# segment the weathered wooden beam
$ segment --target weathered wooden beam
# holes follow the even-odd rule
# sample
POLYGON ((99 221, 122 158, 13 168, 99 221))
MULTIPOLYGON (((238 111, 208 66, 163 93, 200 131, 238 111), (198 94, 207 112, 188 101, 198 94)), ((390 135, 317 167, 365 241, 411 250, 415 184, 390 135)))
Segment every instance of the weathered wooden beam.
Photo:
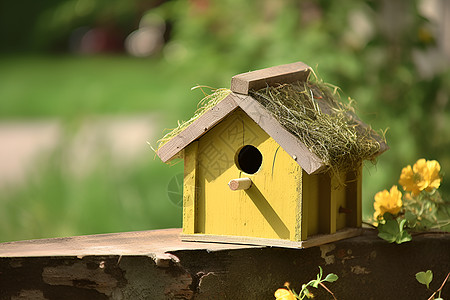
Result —
MULTIPOLYGON (((332 290, 338 299, 427 299, 432 293, 416 281, 415 274, 420 271, 432 270, 435 276, 429 288, 437 291, 450 269, 450 234, 425 234, 414 236, 413 241, 400 245, 390 244, 378 238, 373 230, 366 230, 364 235, 308 249, 291 249, 271 247, 266 248, 228 244, 183 242, 179 238, 180 229, 161 230, 15 242, 0 244, 0 299, 274 299, 273 293, 287 281, 291 283, 291 287, 297 291, 301 290, 301 285, 316 277, 318 266, 322 267, 325 275, 332 272, 340 277, 335 283, 326 283, 327 287, 332 290)), ((318 299, 332 299, 327 292, 320 288, 312 291, 318 299)), ((450 285, 446 284, 442 292, 444 300, 450 294, 450 285)))
POLYGON ((302 62, 297 62, 295 63, 287 64, 258 70, 240 74, 232 77, 231 84, 231 90, 237 93, 247 95, 250 90, 257 90, 268 86, 272 86, 278 84, 284 84, 299 81, 306 81, 310 73, 310 67, 302 62))
POLYGON ((234 249, 241 249, 250 248, 253 246, 239 245, 209 244, 199 243, 185 243, 180 240, 181 229, 164 229, 162 230, 140 231, 132 232, 116 233, 46 239, 42 239, 4 243, 0 243, 0 257, 23 257, 74 256, 79 257, 97 255, 144 255, 159 254, 164 255, 166 252, 182 250, 206 250, 210 251, 234 249))

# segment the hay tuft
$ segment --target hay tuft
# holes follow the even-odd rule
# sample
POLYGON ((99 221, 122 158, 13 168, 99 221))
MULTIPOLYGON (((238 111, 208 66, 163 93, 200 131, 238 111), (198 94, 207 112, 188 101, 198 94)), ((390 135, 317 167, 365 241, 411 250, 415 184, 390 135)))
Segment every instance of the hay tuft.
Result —
POLYGON ((349 104, 340 103, 336 86, 331 90, 330 85, 319 81, 315 82, 299 82, 292 84, 284 84, 273 87, 268 87, 255 91, 251 91, 250 95, 271 112, 281 125, 298 138, 308 149, 322 160, 329 168, 333 176, 341 173, 356 170, 361 164, 363 160, 372 160, 380 149, 380 144, 374 137, 374 132, 370 127, 364 126, 354 113, 353 107, 349 104))
POLYGON ((209 95, 204 92, 201 86, 191 88, 193 89, 200 88, 206 96, 197 104, 197 109, 193 117, 187 121, 178 122, 178 126, 166 134, 159 140, 157 142, 157 149, 161 148, 162 146, 185 129, 202 115, 208 110, 213 107, 231 93, 231 90, 226 88, 212 89, 213 93, 209 94, 209 95))

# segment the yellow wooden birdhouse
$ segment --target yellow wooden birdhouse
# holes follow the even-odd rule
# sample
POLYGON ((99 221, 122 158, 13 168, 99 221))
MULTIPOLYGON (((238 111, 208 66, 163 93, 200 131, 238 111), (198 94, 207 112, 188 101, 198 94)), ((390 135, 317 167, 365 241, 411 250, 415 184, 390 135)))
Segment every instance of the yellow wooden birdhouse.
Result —
POLYGON ((361 167, 363 159, 372 159, 389 148, 383 140, 357 118, 351 110, 341 110, 343 106, 332 99, 332 92, 321 89, 317 85, 308 81, 311 69, 303 63, 299 62, 236 75, 232 79, 229 94, 200 115, 158 148, 157 155, 165 162, 177 157, 184 158, 183 217, 182 240, 251 244, 290 247, 308 247, 358 235, 361 227, 361 167), (353 149, 359 149, 358 155, 352 155, 353 149))

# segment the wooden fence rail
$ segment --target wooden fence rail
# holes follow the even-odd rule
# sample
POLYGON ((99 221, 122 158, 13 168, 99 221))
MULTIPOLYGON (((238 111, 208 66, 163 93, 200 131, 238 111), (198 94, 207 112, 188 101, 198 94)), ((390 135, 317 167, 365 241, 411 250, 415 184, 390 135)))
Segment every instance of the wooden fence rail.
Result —
MULTIPOLYGON (((340 277, 336 282, 327 285, 339 299, 427 299, 432 293, 416 281, 415 273, 431 269, 435 277, 429 288, 437 290, 450 270, 450 234, 426 234, 415 236, 412 242, 400 245, 389 244, 379 239, 373 231, 368 230, 361 236, 307 249, 290 249, 210 243, 181 242, 179 229, 159 230, 14 242, 0 244, 0 299, 275 299, 273 293, 287 281, 291 283, 291 287, 298 291, 302 284, 316 277, 320 265, 326 273, 335 273, 340 277)), ((317 299, 330 299, 329 295, 321 290, 314 290, 317 299)), ((442 293, 444 299, 450 297, 450 284, 446 284, 442 293)))

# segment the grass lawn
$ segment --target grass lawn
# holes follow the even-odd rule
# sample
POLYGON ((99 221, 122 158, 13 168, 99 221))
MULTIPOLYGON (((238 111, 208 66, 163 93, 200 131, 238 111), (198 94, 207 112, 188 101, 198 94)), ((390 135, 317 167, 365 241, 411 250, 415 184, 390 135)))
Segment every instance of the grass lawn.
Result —
POLYGON ((0 118, 25 117, 57 117, 67 119, 94 114, 111 114, 140 113, 160 111, 169 117, 184 118, 189 118, 198 101, 202 98, 201 91, 190 92, 190 88, 199 84, 211 85, 220 87, 230 85, 221 74, 211 74, 205 71, 208 65, 173 65, 161 59, 140 59, 122 56, 105 56, 93 57, 71 56, 57 56, 53 57, 45 56, 14 56, 0 58, 0 118))
MULTIPOLYGON (((89 173, 82 177, 76 176, 68 170, 65 161, 69 152, 66 144, 61 144, 55 152, 44 157, 29 176, 25 186, 7 188, 0 193, 0 241, 136 230, 152 229, 181 226, 181 207, 174 204, 167 196, 167 185, 174 176, 182 172, 182 163, 169 167, 155 158, 149 147, 149 155, 125 167, 116 165, 105 147, 98 146, 103 158, 99 160, 89 173)), ((0 119, 58 118, 62 121, 68 139, 78 130, 83 118, 101 114, 159 113, 159 130, 176 124, 176 120, 190 117, 202 95, 199 91, 190 92, 190 88, 198 83, 187 77, 179 70, 169 67, 162 60, 147 60, 116 56, 112 57, 6 57, 0 58, 0 119)))

